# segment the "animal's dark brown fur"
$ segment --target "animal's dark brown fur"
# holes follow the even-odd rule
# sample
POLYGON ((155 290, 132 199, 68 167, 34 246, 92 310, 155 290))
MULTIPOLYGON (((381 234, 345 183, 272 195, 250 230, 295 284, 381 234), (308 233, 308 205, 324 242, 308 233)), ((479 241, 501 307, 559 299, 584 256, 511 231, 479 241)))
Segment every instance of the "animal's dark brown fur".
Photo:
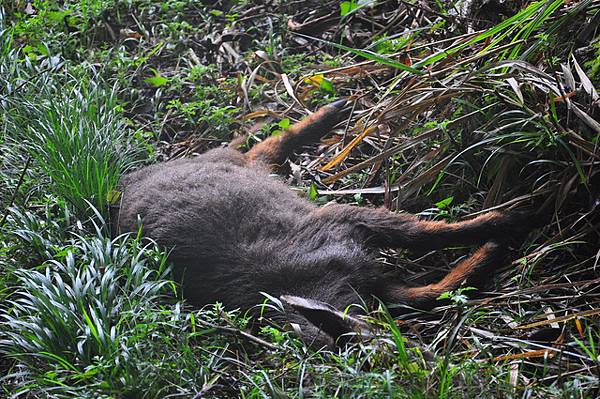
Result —
MULTIPOLYGON (((456 289, 465 279, 473 278, 471 284, 477 284, 478 278, 502 264, 504 250, 495 241, 524 228, 522 220, 516 220, 513 216, 492 212, 464 222, 449 224, 443 222, 421 221, 414 215, 343 205, 319 207, 299 197, 278 179, 269 176, 271 168, 284 162, 295 148, 317 140, 335 124, 342 101, 325 107, 281 135, 267 139, 244 154, 232 149, 214 149, 194 158, 177 160, 147 167, 123 177, 121 184, 122 200, 116 222, 120 231, 136 231, 140 219, 144 234, 170 250, 176 277, 182 284, 184 296, 189 303, 199 306, 218 301, 230 308, 248 309, 264 301, 261 291, 294 302, 290 296, 305 298, 309 301, 295 301, 297 310, 332 335, 337 335, 339 329, 317 315, 328 304, 339 310, 375 296, 389 303, 401 303, 422 307, 431 307, 441 292, 456 289), (379 247, 400 247, 420 250, 441 248, 456 244, 485 244, 439 282, 425 287, 407 288, 400 278, 391 282, 374 257, 379 247), (311 310, 305 303, 325 303, 311 310)), ((289 318, 301 325, 306 336, 316 336, 317 328, 292 310, 289 318)))

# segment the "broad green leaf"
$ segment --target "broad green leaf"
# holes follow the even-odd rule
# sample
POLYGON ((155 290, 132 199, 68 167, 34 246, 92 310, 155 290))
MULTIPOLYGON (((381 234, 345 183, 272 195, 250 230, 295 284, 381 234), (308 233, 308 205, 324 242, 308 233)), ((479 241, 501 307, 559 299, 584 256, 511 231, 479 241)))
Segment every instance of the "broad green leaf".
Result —
POLYGON ((444 209, 448 206, 453 202, 453 196, 449 196, 451 197, 446 198, 443 200, 436 203, 435 202, 435 206, 439 209, 444 209))
POLYGON ((162 77, 158 71, 153 69, 154 75, 155 76, 147 78, 143 81, 155 87, 159 87, 164 85, 168 82, 168 78, 162 77))
POLYGON ((342 1, 340 4, 340 14, 342 17, 348 14, 355 9, 359 7, 357 2, 353 0, 349 1, 342 1))
POLYGON ((288 128, 290 125, 290 120, 287 118, 283 119, 278 123, 278 125, 279 127, 284 130, 288 128))
POLYGON ((320 89, 328 93, 335 94, 335 88, 333 84, 330 80, 326 79, 321 80, 320 89))
POLYGON ((308 196, 311 201, 316 201, 318 197, 318 191, 314 182, 311 182, 310 188, 309 188, 308 192, 308 196))

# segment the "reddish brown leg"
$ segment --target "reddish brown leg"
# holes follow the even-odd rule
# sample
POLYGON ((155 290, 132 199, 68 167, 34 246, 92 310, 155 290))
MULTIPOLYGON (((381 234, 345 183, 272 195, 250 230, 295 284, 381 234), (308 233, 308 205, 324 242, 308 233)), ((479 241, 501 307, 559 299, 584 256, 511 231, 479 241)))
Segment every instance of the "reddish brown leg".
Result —
POLYGON ((321 108, 316 112, 290 127, 280 135, 270 137, 255 146, 246 153, 246 157, 250 163, 257 162, 261 162, 276 167, 282 164, 292 153, 296 149, 304 145, 317 141, 322 137, 328 133, 339 120, 339 110, 346 104, 346 100, 339 100, 321 108))
POLYGON ((501 241, 511 240, 517 238, 525 232, 529 231, 528 220, 516 213, 504 214, 496 212, 490 212, 466 221, 451 223, 440 221, 421 221, 415 215, 403 213, 393 213, 383 208, 372 209, 355 207, 346 205, 335 205, 317 209, 318 217, 328 218, 332 225, 340 224, 351 227, 352 233, 356 234, 361 241, 365 241, 376 247, 386 247, 405 248, 415 250, 429 250, 443 248, 454 245, 468 245, 482 243, 494 239, 501 241))
POLYGON ((479 288, 485 285, 491 277, 496 269, 503 265, 505 258, 505 250, 499 245, 493 242, 489 242, 481 247, 468 258, 461 262, 440 281, 434 284, 418 287, 406 287, 399 283, 393 283, 384 288, 384 292, 381 296, 384 301, 390 303, 401 303, 421 309, 429 309, 435 307, 438 297, 445 292, 455 290, 460 287, 463 282, 467 279, 467 285, 479 288))

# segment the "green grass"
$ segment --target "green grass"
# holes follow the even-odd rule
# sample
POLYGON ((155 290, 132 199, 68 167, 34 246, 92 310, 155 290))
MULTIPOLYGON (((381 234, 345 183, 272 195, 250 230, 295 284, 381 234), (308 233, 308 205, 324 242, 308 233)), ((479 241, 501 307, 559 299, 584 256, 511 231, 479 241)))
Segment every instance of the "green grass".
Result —
MULTIPOLYGON (((120 176, 138 160, 143 152, 141 146, 127 126, 127 122, 121 115, 121 108, 114 89, 107 88, 99 75, 92 71, 71 75, 60 56, 52 56, 37 65, 30 63, 25 54, 14 48, 14 31, 2 30, 1 53, 0 63, 3 74, 1 82, 5 92, 1 106, 3 113, 3 138, 2 143, 5 154, 2 158, 4 165, 3 172, 12 172, 6 179, 14 182, 19 168, 23 173, 42 172, 44 176, 38 176, 38 180, 47 180, 52 192, 75 207, 80 217, 89 214, 90 205, 107 218, 109 204, 119 199, 115 190, 120 176)), ((12 187, 15 191, 21 187, 12 187)))
POLYGON ((80 215, 85 215, 91 203, 101 214, 107 216, 109 201, 118 201, 116 186, 122 173, 132 166, 140 149, 132 143, 132 135, 117 110, 118 106, 115 92, 103 88, 93 81, 93 77, 69 78, 55 82, 46 81, 34 99, 12 98, 7 110, 8 127, 13 133, 7 143, 25 150, 50 181, 52 192, 66 200, 75 207, 80 215))

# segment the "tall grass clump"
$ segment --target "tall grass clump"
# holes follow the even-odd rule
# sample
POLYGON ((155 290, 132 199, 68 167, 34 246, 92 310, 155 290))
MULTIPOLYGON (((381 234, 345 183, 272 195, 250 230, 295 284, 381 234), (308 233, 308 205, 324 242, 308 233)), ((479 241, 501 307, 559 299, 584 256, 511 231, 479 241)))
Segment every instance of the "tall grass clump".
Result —
POLYGON ((121 175, 134 161, 137 150, 131 143, 131 133, 127 128, 126 123, 118 111, 118 103, 115 91, 106 89, 91 80, 74 77, 68 77, 66 82, 51 82, 55 84, 62 84, 62 88, 43 86, 36 97, 27 98, 17 95, 8 102, 8 122, 14 135, 12 139, 28 152, 38 167, 46 173, 53 193, 68 200, 82 215, 88 208, 88 202, 106 216, 109 203, 121 175))
POLYGON ((33 162, 32 169, 42 171, 40 179, 49 183, 49 191, 71 203, 81 216, 88 213, 90 203, 105 217, 110 203, 119 197, 114 191, 120 177, 138 158, 141 146, 134 142, 133 136, 121 112, 116 87, 109 88, 92 67, 68 68, 59 56, 49 56, 33 65, 27 56, 12 48, 11 31, 3 28, 0 20, 2 35, 0 43, 0 70, 7 73, 0 79, 1 107, 4 114, 3 126, 4 138, 3 147, 16 159, 30 157, 33 162))
POLYGON ((102 214, 106 214, 107 207, 121 175, 132 163, 136 149, 129 144, 131 134, 119 112, 115 90, 108 91, 92 81, 82 83, 77 83, 53 100, 49 95, 39 103, 28 102, 23 104, 34 116, 34 122, 25 128, 24 134, 32 142, 31 153, 50 177, 54 191, 69 201, 80 211, 87 209, 86 201, 91 202, 102 214))
MULTIPOLYGON (((36 268, 12 270, 17 280, 13 294, 0 307, 0 355, 14 362, 12 369, 2 380, 13 385, 7 394, 14 396, 43 394, 52 398, 77 397, 96 397, 101 394, 119 393, 119 397, 161 398, 170 393, 191 394, 194 387, 201 387, 211 377, 207 365, 216 366, 216 358, 211 351, 200 352, 201 346, 194 348, 193 314, 182 310, 172 297, 173 288, 165 255, 151 242, 143 242, 137 237, 127 235, 111 239, 104 236, 99 226, 93 235, 73 226, 66 239, 61 232, 49 232, 47 245, 52 249, 51 259, 36 268)), ((12 211, 7 222, 9 226, 21 226, 20 233, 24 238, 35 236, 37 232, 26 232, 34 216, 12 211)))
POLYGON ((19 66, 15 49, 13 47, 13 38, 11 32, 3 26, 4 16, 0 8, 0 177, 2 184, 2 192, 0 195, 0 204, 4 210, 10 197, 8 194, 17 185, 19 170, 26 163, 23 154, 9 146, 6 142, 9 137, 11 132, 6 123, 7 119, 8 98, 20 81, 22 72, 29 76, 25 69, 19 66))

